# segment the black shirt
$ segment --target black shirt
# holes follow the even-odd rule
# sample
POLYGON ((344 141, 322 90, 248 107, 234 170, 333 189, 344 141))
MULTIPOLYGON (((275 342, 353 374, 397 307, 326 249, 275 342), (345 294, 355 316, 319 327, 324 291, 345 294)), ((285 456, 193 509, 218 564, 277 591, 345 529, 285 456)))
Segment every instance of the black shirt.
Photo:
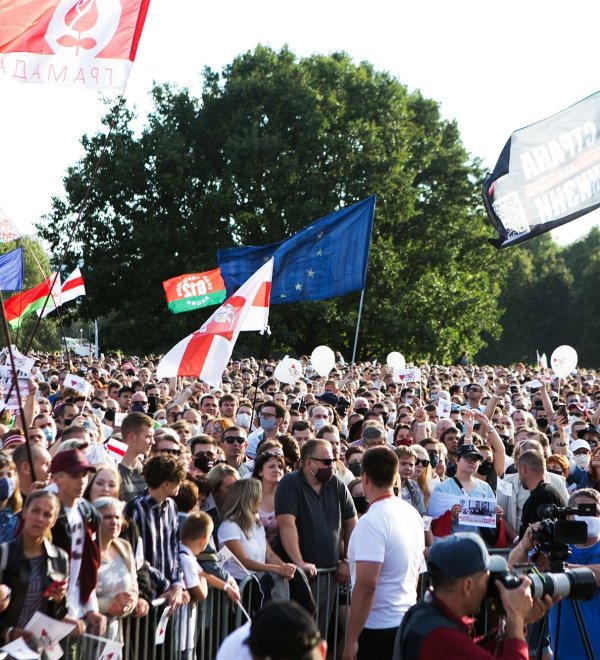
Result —
POLYGON ((552 504, 560 507, 563 506, 563 501, 559 493, 555 488, 542 480, 530 493, 529 497, 524 504, 519 535, 522 539, 528 527, 531 523, 538 522, 542 519, 538 514, 538 510, 539 506, 552 504))

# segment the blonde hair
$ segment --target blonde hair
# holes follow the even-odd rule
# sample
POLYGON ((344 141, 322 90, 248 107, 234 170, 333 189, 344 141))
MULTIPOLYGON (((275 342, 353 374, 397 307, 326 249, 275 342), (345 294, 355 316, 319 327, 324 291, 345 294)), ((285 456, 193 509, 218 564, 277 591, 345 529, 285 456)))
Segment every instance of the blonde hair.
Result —
POLYGON ((247 538, 250 538, 250 533, 257 523, 257 515, 251 510, 256 508, 262 497, 262 484, 259 480, 252 478, 237 480, 230 488, 223 507, 223 519, 232 521, 236 523, 244 533, 247 538))
MULTIPOLYGON (((426 466, 416 480, 417 483, 423 495, 424 502, 427 507, 431 494, 429 483, 432 477, 432 472, 431 465, 426 466)), ((430 460, 430 456, 425 448, 418 444, 417 444, 410 447, 420 460, 430 460)))

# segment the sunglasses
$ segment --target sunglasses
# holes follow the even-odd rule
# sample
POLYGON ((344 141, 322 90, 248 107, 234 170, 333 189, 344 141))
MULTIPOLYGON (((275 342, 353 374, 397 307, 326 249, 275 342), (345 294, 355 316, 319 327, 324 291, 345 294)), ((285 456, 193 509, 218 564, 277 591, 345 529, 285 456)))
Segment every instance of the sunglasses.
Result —
POLYGON ((334 458, 324 458, 310 457, 310 460, 318 461, 322 463, 327 466, 330 466, 334 464, 335 460, 334 458))
POLYGON ((234 444, 232 443, 236 442, 241 445, 242 444, 247 440, 243 437, 235 436, 227 436, 229 437, 223 439, 223 441, 229 444, 234 444))
POLYGON ((209 459, 210 460, 214 459, 216 455, 215 453, 209 451, 207 452, 203 451, 199 451, 194 454, 194 458, 200 457, 204 457, 209 459))
POLYGON ((430 460, 424 459, 416 459, 415 464, 416 465, 420 465, 424 468, 428 467, 430 464, 430 460))

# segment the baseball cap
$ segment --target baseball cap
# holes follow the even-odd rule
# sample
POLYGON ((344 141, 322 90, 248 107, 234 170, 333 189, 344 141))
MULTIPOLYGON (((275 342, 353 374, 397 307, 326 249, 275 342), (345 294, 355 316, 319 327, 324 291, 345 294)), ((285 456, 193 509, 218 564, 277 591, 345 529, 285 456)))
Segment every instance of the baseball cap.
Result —
POLYGON ((323 394, 316 396, 316 400, 335 406, 339 404, 339 398, 332 392, 324 392, 323 394))
POLYGON ((308 652, 315 648, 321 639, 319 631, 314 618, 302 607, 293 601, 270 601, 253 618, 249 636, 244 643, 248 645, 253 655, 263 658, 286 658, 290 660, 305 658, 308 652))
POLYGON ((506 570, 507 566, 506 560, 499 556, 490 556, 484 542, 478 535, 471 532, 460 532, 445 537, 435 542, 430 549, 427 561, 428 566, 436 569, 447 578, 454 579, 468 576, 480 571, 488 570, 494 572, 506 570))
POLYGON ((580 403, 576 403, 574 402, 568 405, 568 410, 571 410, 575 409, 582 413, 586 413, 586 408, 580 403))
POLYGON ((576 450, 583 449, 587 449, 589 452, 591 449, 589 444, 586 440, 582 439, 578 439, 578 440, 571 442, 569 448, 571 452, 575 452, 576 450))
POLYGON ((587 425, 589 426, 577 432, 577 437, 584 440, 586 435, 592 435, 600 439, 600 432, 592 425, 587 425))
POLYGON ((66 472, 72 475, 77 474, 83 471, 96 472, 96 468, 88 462, 85 454, 81 451, 77 449, 68 449, 70 450, 58 451, 52 460, 50 468, 52 474, 60 472, 66 472))
POLYGON ((464 444, 458 448, 455 454, 455 458, 473 457, 477 458, 483 461, 483 456, 479 452, 478 448, 472 444, 464 444))

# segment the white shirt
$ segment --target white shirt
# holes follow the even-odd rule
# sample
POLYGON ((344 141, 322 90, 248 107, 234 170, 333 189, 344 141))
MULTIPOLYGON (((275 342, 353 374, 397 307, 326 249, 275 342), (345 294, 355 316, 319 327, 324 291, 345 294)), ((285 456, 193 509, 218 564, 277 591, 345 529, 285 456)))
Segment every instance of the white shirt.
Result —
POLYGON ((396 497, 389 497, 372 503, 367 512, 359 520, 350 538, 348 553, 352 585, 356 585, 357 562, 368 561, 382 564, 370 612, 365 623, 366 629, 385 629, 399 626, 404 614, 417 600, 416 586, 424 550, 424 527, 422 518, 412 506, 396 497))
MULTIPOLYGON (((250 533, 250 539, 246 535, 236 523, 230 520, 224 520, 218 528, 218 532, 219 550, 228 541, 235 540, 240 542, 246 556, 250 559, 260 562, 265 563, 266 553, 266 538, 264 529, 261 524, 256 524, 250 533)), ((235 560, 230 560, 226 562, 226 568, 235 579, 240 580, 244 578, 248 573, 235 560)), ((259 576, 263 574, 260 572, 254 572, 259 576)))
POLYGON ((253 660, 248 646, 243 642, 250 636, 250 623, 249 621, 233 632, 224 639, 217 653, 216 660, 253 660))

